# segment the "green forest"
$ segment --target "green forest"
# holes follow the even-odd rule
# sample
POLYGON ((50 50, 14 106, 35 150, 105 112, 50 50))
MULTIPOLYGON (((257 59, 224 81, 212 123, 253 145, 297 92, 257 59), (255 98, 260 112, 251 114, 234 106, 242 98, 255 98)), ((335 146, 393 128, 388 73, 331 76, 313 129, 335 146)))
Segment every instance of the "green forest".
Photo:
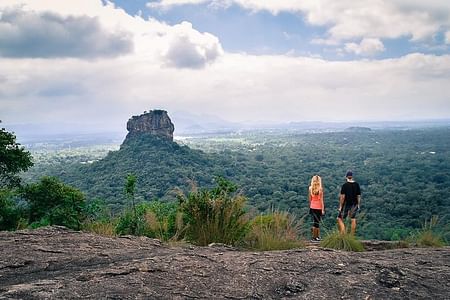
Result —
POLYGON ((127 176, 130 172, 136 177, 135 198, 137 203, 145 203, 157 199, 168 203, 176 201, 176 191, 189 191, 194 186, 212 188, 218 175, 236 184, 240 193, 247 198, 247 210, 256 214, 269 211, 286 211, 296 216, 303 224, 301 231, 307 232, 310 226, 307 195, 309 182, 313 175, 318 174, 322 177, 325 190, 325 215, 323 228, 335 229, 340 187, 344 182, 346 170, 352 170, 356 181, 360 183, 362 192, 362 202, 357 235, 365 239, 401 240, 405 238, 420 227, 433 216, 438 216, 438 225, 448 241, 449 236, 450 198, 450 127, 402 130, 397 129, 308 133, 284 132, 252 132, 228 135, 191 138, 177 143, 163 140, 151 135, 144 135, 126 140, 117 151, 110 151, 104 158, 89 164, 82 164, 72 157, 66 160, 59 158, 54 163, 47 158, 46 164, 35 162, 35 166, 23 176, 26 182, 34 182, 45 175, 54 176, 84 192, 88 202, 99 201, 106 203, 113 213, 119 211, 128 203, 124 188, 127 176))

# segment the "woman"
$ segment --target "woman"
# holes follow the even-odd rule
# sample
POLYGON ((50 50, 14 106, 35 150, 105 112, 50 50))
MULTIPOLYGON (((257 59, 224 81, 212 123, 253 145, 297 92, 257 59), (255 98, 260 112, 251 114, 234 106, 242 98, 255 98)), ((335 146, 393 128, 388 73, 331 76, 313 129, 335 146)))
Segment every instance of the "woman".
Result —
POLYGON ((311 184, 309 187, 309 189, 310 214, 311 214, 313 219, 312 236, 312 241, 320 241, 320 230, 319 226, 321 221, 321 219, 325 212, 323 197, 323 190, 321 177, 317 175, 314 175, 311 180, 311 184))

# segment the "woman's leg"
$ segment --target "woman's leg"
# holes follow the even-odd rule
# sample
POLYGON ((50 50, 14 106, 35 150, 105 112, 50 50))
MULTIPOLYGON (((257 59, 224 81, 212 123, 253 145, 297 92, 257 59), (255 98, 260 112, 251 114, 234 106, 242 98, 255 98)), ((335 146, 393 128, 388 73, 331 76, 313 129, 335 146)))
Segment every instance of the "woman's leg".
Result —
POLYGON ((313 225, 312 230, 312 239, 316 239, 319 235, 318 231, 320 220, 320 216, 318 212, 318 210, 312 209, 310 209, 310 212, 312 216, 313 225))

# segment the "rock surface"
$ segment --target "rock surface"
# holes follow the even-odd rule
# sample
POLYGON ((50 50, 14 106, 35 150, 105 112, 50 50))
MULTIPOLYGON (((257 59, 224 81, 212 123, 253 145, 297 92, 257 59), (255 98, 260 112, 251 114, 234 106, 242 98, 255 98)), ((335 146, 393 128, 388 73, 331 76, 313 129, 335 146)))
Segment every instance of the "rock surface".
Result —
POLYGON ((259 252, 244 252, 218 244, 211 247, 177 246, 168 247, 153 239, 138 237, 111 238, 69 230, 62 227, 48 227, 32 231, 0 232, 0 299, 70 299, 77 298, 100 299, 448 299, 450 294, 450 248, 430 249, 401 249, 355 253, 342 252, 314 247, 285 251, 259 252))
POLYGON ((134 136, 143 133, 149 133, 171 141, 173 141, 174 124, 171 121, 166 111, 162 110, 153 110, 138 116, 134 116, 128 120, 127 124, 128 136, 134 136))

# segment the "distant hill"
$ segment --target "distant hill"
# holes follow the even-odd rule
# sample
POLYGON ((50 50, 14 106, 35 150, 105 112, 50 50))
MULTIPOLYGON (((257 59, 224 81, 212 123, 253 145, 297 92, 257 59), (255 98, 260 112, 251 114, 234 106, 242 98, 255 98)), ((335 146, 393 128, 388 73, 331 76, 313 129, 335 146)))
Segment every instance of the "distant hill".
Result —
POLYGON ((201 185, 211 185, 213 178, 211 172, 213 165, 207 154, 201 151, 191 149, 186 146, 181 146, 174 142, 166 140, 148 133, 127 138, 118 151, 111 152, 102 160, 70 170, 62 176, 65 180, 88 192, 88 196, 106 199, 113 207, 120 208, 124 203, 123 190, 127 174, 132 173, 137 176, 137 198, 141 200, 148 200, 156 198, 162 198, 176 187, 185 190, 189 188, 189 182, 194 181, 201 185))
POLYGON ((346 131, 353 132, 368 132, 372 131, 372 129, 368 127, 353 126, 351 127, 346 128, 346 131))

